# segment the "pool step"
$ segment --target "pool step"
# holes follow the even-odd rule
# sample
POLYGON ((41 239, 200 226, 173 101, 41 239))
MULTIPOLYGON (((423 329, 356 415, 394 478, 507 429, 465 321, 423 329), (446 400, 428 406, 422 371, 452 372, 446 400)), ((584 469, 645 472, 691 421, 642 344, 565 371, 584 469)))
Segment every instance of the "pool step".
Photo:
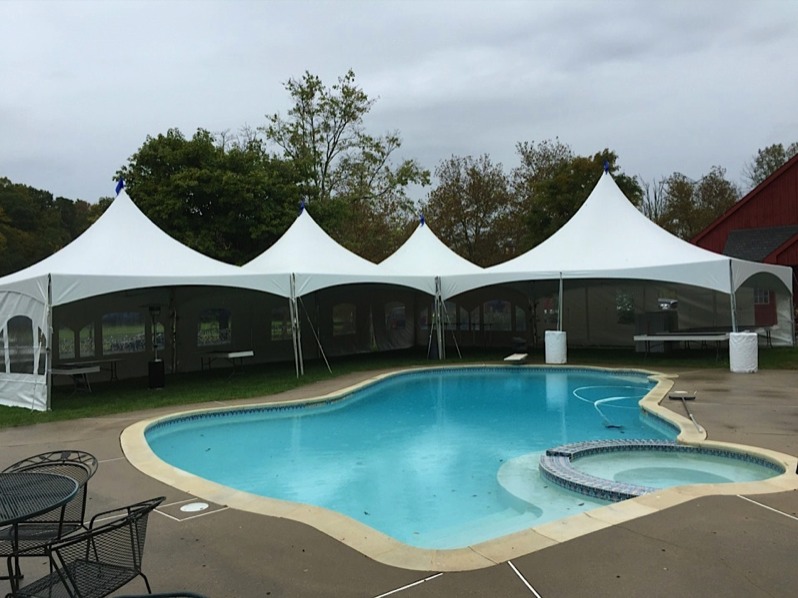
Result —
POLYGON ((423 548, 425 543, 435 549, 460 548, 467 545, 473 545, 494 538, 498 535, 507 535, 536 525, 541 513, 540 509, 530 508, 521 510, 511 507, 499 510, 470 521, 466 528, 459 524, 426 531, 423 536, 419 536, 422 540, 415 539, 409 543, 414 546, 423 548), (479 539, 479 530, 484 530, 484 538, 479 539))
POLYGON ((656 491, 658 488, 604 479, 585 473, 574 468, 571 462, 575 459, 593 454, 629 450, 670 451, 677 450, 680 446, 675 441, 648 439, 615 439, 607 440, 586 441, 564 445, 550 449, 539 459, 539 469, 542 476, 553 483, 572 491, 594 498, 615 502, 629 499, 656 491))

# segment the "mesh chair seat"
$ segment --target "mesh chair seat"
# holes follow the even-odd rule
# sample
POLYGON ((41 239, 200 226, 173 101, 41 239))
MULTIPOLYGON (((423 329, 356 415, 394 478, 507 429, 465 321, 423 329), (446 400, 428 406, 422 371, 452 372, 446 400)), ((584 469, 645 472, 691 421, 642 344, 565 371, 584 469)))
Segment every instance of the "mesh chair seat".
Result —
POLYGON ((47 576, 39 579, 22 589, 17 595, 22 596, 49 598, 63 597, 98 598, 105 596, 134 579, 138 574, 135 570, 115 565, 82 560, 69 563, 61 570, 54 571, 47 576))
MULTIPOLYGON (((31 556, 34 551, 40 556, 42 551, 36 549, 56 538, 65 536, 80 530, 83 526, 71 523, 62 524, 58 522, 25 522, 20 524, 17 536, 19 545, 18 550, 21 556, 31 556)), ((0 556, 5 556, 4 544, 11 545, 14 540, 13 528, 9 527, 0 530, 0 556)))

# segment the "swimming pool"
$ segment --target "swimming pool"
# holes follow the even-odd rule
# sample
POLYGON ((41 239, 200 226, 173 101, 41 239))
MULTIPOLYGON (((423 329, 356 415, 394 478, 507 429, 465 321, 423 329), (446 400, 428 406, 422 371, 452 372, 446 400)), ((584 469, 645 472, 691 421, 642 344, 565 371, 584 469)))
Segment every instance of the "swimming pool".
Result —
POLYGON ((646 373, 575 369, 476 367, 428 370, 395 375, 338 400, 301 407, 265 408, 194 416, 151 426, 145 436, 156 456, 185 471, 246 492, 335 510, 413 547, 442 549, 466 546, 604 505, 605 501, 570 493, 542 480, 532 500, 519 501, 496 478, 503 465, 523 455, 543 454, 547 448, 578 440, 625 438, 675 438, 677 429, 641 411, 637 403, 655 385, 646 373))
MULTIPOLYGON (((374 390, 405 372, 356 376, 360 381, 320 396, 311 392, 292 392, 254 405, 252 400, 141 420, 127 426, 119 439, 128 462, 147 475, 184 492, 189 496, 172 504, 196 507, 196 497, 211 503, 210 515, 222 512, 227 506, 253 513, 284 518, 307 524, 378 561, 392 566, 423 571, 459 571, 479 569, 651 513, 703 496, 777 492, 794 487, 795 457, 763 449, 707 440, 705 431, 694 421, 679 415, 680 409, 665 409, 665 400, 674 385, 672 375, 650 372, 613 372, 636 375, 637 380, 650 376, 646 383, 655 384, 637 408, 636 399, 605 401, 594 407, 601 395, 586 398, 584 389, 570 396, 565 374, 573 372, 575 367, 514 366, 506 369, 545 371, 546 375, 546 396, 533 401, 544 402, 550 413, 534 427, 518 419, 524 428, 565 427, 577 402, 593 412, 590 428, 596 433, 598 419, 607 438, 595 442, 622 443, 639 434, 625 424, 641 420, 650 437, 671 437, 678 428, 680 441, 700 444, 702 449, 730 451, 743 458, 763 459, 777 470, 772 477, 758 483, 698 484, 661 490, 630 500, 582 511, 584 496, 576 499, 574 510, 549 523, 534 514, 535 494, 555 492, 550 486, 541 490, 536 483, 531 495, 529 480, 543 474, 538 464, 544 454, 538 451, 503 461, 496 476, 511 507, 519 502, 531 512, 531 526, 509 535, 494 522, 487 541, 458 548, 439 550, 414 547, 383 533, 372 526, 331 509, 252 494, 181 469, 157 456, 148 440, 187 425, 216 422, 229 431, 234 429, 236 419, 269 412, 270 418, 285 419, 297 410, 303 411, 348 409, 348 405, 368 399, 362 390, 374 390)), ((312 429, 310 418, 294 424, 290 440, 298 445, 304 444, 303 436, 312 429)), ((458 398, 445 393, 436 401, 435 414, 447 411, 437 407, 458 402, 458 398)), ((371 438, 369 421, 357 437, 371 438)), ((571 433, 559 436, 579 445, 571 433)), ((509 387, 518 389, 518 380, 513 380, 509 387)), ((470 541, 463 535, 461 546, 470 541)), ((253 455, 245 455, 242 460, 251 460, 253 455)), ((263 464, 263 456, 255 461, 263 464)), ((480 369, 477 365, 465 369, 480 369)))
MULTIPOLYGON (((345 515, 410 546, 426 549, 447 549, 469 546, 608 504, 604 493, 571 493, 538 472, 535 464, 552 446, 585 441, 623 441, 631 438, 674 439, 678 428, 641 411, 637 403, 655 384, 645 372, 565 368, 470 367, 399 374, 336 399, 309 404, 217 412, 169 420, 148 427, 145 436, 154 454, 180 469, 231 488, 294 503, 316 505, 345 515)), ((720 481, 711 465, 670 480, 665 475, 659 486, 720 481)), ((663 470, 656 463, 624 468, 622 477, 642 472, 650 477, 663 470)), ((754 477, 724 478, 741 480, 766 478, 778 474, 766 468, 754 477)))

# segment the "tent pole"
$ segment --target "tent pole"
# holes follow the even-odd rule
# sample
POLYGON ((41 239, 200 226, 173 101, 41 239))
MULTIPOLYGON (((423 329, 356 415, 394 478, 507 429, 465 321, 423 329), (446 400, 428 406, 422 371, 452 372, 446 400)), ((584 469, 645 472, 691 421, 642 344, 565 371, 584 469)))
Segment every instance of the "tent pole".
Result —
MULTIPOLYGON (((325 363, 329 373, 333 373, 332 372, 330 365, 325 353, 320 339, 313 322, 308 314, 308 311, 300 297, 300 301, 306 313, 310 328, 314 335, 317 345, 319 351, 325 363)), ((300 354, 301 352, 301 345, 300 347, 300 354)), ((298 306, 297 308, 297 314, 298 312, 298 306)), ((318 308, 318 302, 317 305, 318 308)))
POLYGON ((591 336, 590 317, 590 313, 589 286, 585 284, 584 291, 584 300, 585 322, 585 337, 588 344, 590 343, 591 336))
POLYGON ((373 318, 373 304, 369 303, 369 347, 371 351, 377 351, 377 346, 376 337, 373 318))
POLYGON ((439 360, 445 360, 445 338, 443 330, 443 316, 444 310, 443 306, 440 276, 436 276, 435 279, 436 292, 435 303, 437 326, 436 330, 438 342, 438 352, 439 360))
POLYGON ((173 374, 177 372, 177 363, 178 359, 177 346, 177 310, 176 289, 171 286, 169 294, 169 319, 171 343, 171 354, 172 360, 171 369, 173 374))
POLYGON ((300 374, 300 370, 297 340, 297 327, 295 292, 295 278, 293 273, 291 273, 289 281, 290 293, 289 302, 289 315, 291 323, 292 338, 293 350, 295 362, 296 377, 299 378, 300 374))
MULTIPOLYGON (((452 337, 453 343, 457 351, 459 359, 462 359, 462 355, 457 340, 456 331, 457 327, 455 321, 455 326, 452 327, 452 337)), ((444 323, 450 323, 451 321, 448 314, 448 310, 446 310, 445 303, 442 303, 442 316, 444 323)), ((443 337, 445 341, 445 334, 442 334, 443 337)), ((457 309, 457 307, 454 308, 457 309)))
POLYGON ((732 260, 730 258, 729 263, 730 296, 731 316, 732 332, 737 332, 736 311, 736 298, 734 285, 733 268, 732 260))
POLYGON ((46 410, 51 411, 52 375, 52 340, 53 332, 52 309, 52 285, 51 274, 48 274, 48 286, 46 312, 46 328, 47 332, 45 356, 45 368, 46 400, 46 410))
POLYGON ((537 346, 538 331, 537 320, 537 302, 535 286, 534 282, 530 281, 529 286, 529 291, 526 295, 528 304, 527 321, 527 341, 529 341, 531 336, 532 348, 537 346))
POLYGON ((434 326, 434 311, 435 307, 433 305, 433 309, 430 312, 430 317, 432 321, 429 328, 427 354, 427 358, 428 360, 431 352, 431 346, 433 337, 435 333, 434 326))
POLYGON ((294 310, 296 318, 296 351, 298 356, 300 375, 304 375, 304 357, 302 348, 301 329, 301 320, 299 316, 299 306, 297 298, 294 296, 294 310))
POLYGON ((558 326, 557 330, 562 332, 562 321, 563 299, 563 281, 562 272, 560 272, 559 284, 558 299, 558 326))

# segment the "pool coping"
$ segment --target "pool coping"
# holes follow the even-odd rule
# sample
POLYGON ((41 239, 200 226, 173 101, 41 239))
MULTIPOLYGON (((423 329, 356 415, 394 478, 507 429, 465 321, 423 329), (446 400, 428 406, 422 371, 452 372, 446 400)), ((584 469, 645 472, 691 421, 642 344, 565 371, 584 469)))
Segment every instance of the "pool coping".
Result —
POLYGON ((576 366, 471 364, 467 366, 440 366, 404 369, 378 375, 335 392, 305 399, 198 409, 143 420, 127 427, 120 436, 121 447, 128 461, 146 475, 202 499, 248 512, 289 519, 309 525, 381 563, 411 570, 463 571, 485 568, 551 546, 704 496, 772 493, 798 489, 797 458, 783 453, 749 446, 706 440, 706 431, 693 420, 666 409, 661 404, 674 384, 675 376, 643 369, 576 366), (411 371, 465 368, 591 369, 614 372, 638 372, 648 375, 657 385, 639 402, 642 409, 680 429, 678 441, 683 444, 753 455, 783 467, 785 473, 763 481, 753 482, 683 486, 661 490, 463 548, 431 550, 409 546, 342 514, 320 507, 268 498, 237 490, 203 479, 166 464, 151 451, 144 437, 146 429, 153 424, 190 415, 247 410, 262 407, 296 407, 301 405, 338 400, 354 391, 384 379, 411 371))

